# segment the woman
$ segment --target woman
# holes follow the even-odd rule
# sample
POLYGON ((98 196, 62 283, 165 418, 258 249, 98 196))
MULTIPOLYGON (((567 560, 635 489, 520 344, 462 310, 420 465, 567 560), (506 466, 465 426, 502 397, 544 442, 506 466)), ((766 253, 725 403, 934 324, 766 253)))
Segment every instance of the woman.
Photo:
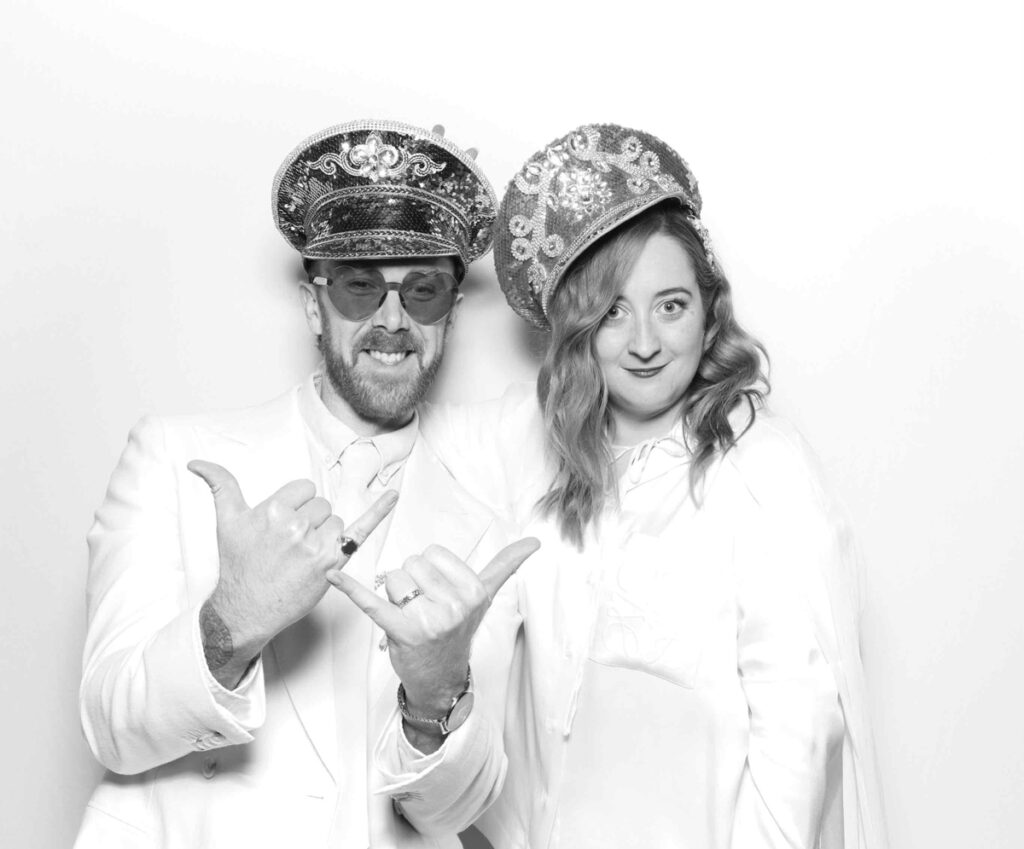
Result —
MULTIPOLYGON (((521 623, 508 685, 505 743, 510 765, 504 792, 479 825, 497 847, 880 847, 884 845, 857 642, 855 561, 844 523, 823 490, 808 451, 794 430, 764 410, 763 350, 734 320, 731 293, 700 219, 701 199, 692 172, 672 149, 647 133, 603 125, 582 127, 553 142, 529 160, 511 182, 498 216, 495 254, 499 280, 513 310, 552 334, 534 397, 513 391, 493 410, 489 426, 453 410, 425 422, 425 430, 459 479, 544 545, 516 576, 521 623)), ((481 691, 493 685, 475 662, 481 691)))

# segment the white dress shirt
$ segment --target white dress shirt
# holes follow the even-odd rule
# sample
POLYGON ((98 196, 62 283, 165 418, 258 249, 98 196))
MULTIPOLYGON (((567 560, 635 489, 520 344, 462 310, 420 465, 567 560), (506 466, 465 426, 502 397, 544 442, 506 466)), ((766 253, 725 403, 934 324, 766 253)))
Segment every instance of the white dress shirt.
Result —
MULTIPOLYGON (((331 625, 334 660, 334 711, 337 722, 337 796, 330 846, 369 846, 367 756, 371 742, 367 726, 367 677, 370 652, 377 651, 372 623, 345 595, 331 590, 322 601, 332 609, 331 625)), ((369 438, 360 438, 328 410, 321 399, 322 374, 315 375, 300 391, 300 409, 308 430, 312 467, 319 475, 317 490, 332 503, 334 513, 349 523, 360 516, 387 489, 400 489, 403 467, 419 432, 417 414, 401 429, 369 438)), ((390 523, 389 515, 349 559, 344 569, 366 586, 374 586, 377 560, 390 523)))

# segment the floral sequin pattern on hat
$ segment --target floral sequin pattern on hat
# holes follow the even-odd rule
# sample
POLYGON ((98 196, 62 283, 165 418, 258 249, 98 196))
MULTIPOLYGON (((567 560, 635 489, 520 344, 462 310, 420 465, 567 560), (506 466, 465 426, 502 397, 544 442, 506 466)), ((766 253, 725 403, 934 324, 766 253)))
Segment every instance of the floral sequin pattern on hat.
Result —
POLYGON ((586 125, 554 141, 530 159, 512 179, 499 210, 495 236, 495 263, 500 283, 512 308, 532 323, 547 328, 546 311, 548 300, 568 266, 583 250, 614 227, 652 205, 673 197, 683 204, 708 253, 709 260, 714 261, 707 232, 700 220, 701 200, 696 180, 688 165, 669 146, 649 134, 613 125, 586 125))
POLYGON ((272 196, 274 221, 288 242, 305 257, 315 259, 373 259, 454 256, 466 267, 490 248, 497 203, 492 187, 472 157, 445 138, 426 130, 391 121, 357 121, 327 129, 303 141, 282 164, 275 179, 272 196))

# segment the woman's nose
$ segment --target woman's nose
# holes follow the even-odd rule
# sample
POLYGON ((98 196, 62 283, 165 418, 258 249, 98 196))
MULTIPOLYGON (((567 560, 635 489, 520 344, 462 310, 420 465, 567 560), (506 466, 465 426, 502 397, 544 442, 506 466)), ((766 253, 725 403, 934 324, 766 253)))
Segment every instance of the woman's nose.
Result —
POLYGON ((640 317, 635 322, 629 348, 630 353, 642 360, 648 360, 655 356, 660 350, 660 339, 656 329, 651 321, 645 317, 640 317))

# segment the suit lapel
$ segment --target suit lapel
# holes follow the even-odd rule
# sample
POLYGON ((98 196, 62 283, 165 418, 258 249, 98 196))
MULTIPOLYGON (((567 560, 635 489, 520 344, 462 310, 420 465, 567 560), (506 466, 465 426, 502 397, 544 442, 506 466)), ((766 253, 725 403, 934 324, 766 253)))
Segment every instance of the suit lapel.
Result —
MULTIPOLYGON (((276 636, 265 650, 272 655, 272 666, 284 687, 304 730, 326 770, 334 778, 332 766, 336 755, 336 725, 333 708, 333 671, 329 605, 321 602, 311 613, 276 636)), ((270 406, 265 417, 254 417, 219 434, 223 441, 218 460, 236 476, 248 504, 254 506, 267 498, 289 481, 305 478, 317 479, 311 464, 306 430, 293 392, 288 397, 291 402, 270 406)))

